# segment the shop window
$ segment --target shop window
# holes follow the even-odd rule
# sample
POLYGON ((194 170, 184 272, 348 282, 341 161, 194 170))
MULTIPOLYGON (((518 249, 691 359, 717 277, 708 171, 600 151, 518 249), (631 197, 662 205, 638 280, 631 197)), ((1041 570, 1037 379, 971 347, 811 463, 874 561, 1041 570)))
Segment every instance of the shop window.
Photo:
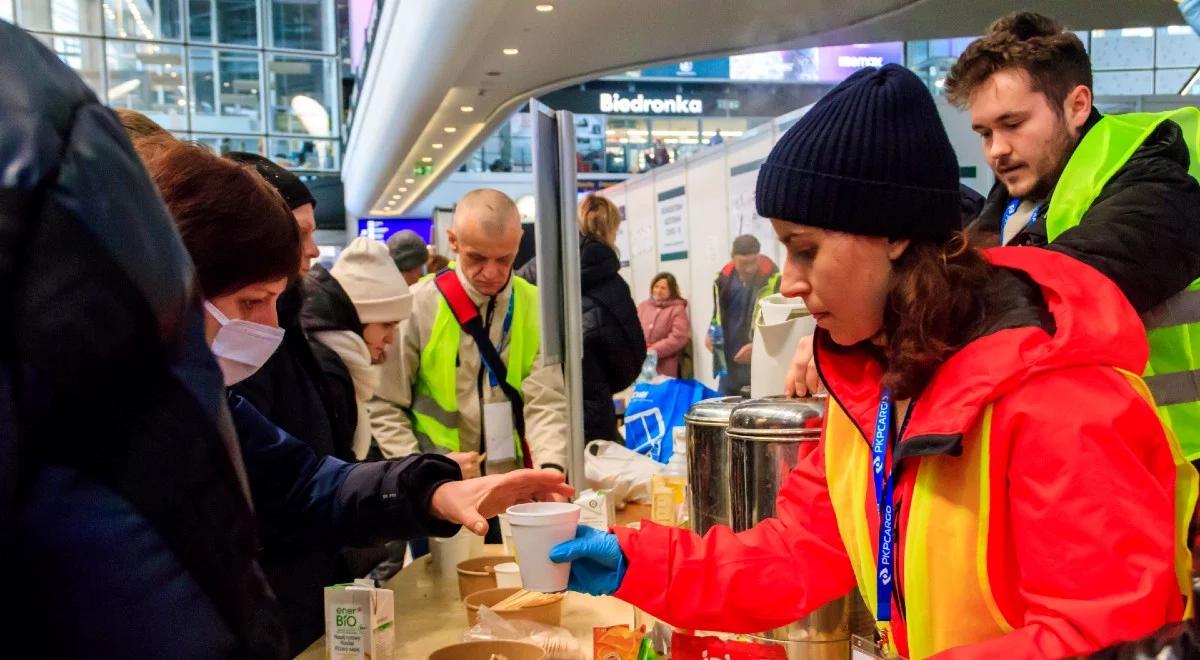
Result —
POLYGON ((326 52, 333 52, 335 28, 331 12, 333 3, 323 0, 271 0, 267 3, 272 47, 279 48, 326 52))
POLYGON ((103 3, 104 27, 106 36, 146 40, 181 40, 183 35, 183 22, 181 0, 107 0, 103 3))
POLYGON ((66 64, 78 74, 99 98, 105 98, 103 78, 103 66, 104 48, 102 39, 93 38, 57 36, 33 33, 35 37, 49 48, 66 64))
POLYGON ((232 45, 255 46, 259 44, 258 29, 258 10, 256 0, 188 0, 190 37, 193 41, 213 42, 232 45))
POLYGON ((243 51, 217 51, 212 49, 194 48, 190 50, 190 60, 193 96, 191 100, 192 130, 207 132, 234 133, 264 133, 262 102, 263 96, 259 53, 243 51))
POLYGON ((187 91, 182 47, 147 43, 108 41, 106 47, 108 78, 107 95, 109 106, 140 111, 168 130, 187 130, 187 91))
POLYGON ((102 34, 101 8, 101 0, 17 0, 18 24, 28 30, 73 34, 96 35, 102 34))
POLYGON ((1154 67, 1155 53, 1154 29, 1150 28, 1128 28, 1112 30, 1092 30, 1090 55, 1094 71, 1148 69, 1154 67))
POLYGON ((243 152, 266 155, 265 138, 253 136, 232 136, 200 135, 192 135, 192 140, 207 147, 219 155, 223 155, 233 152, 243 152))
MULTIPOLYGON (((1185 69, 1160 69, 1155 71, 1155 93, 1161 95, 1177 95, 1181 90, 1192 78, 1196 71, 1195 67, 1185 69)), ((1194 84, 1187 92, 1191 95, 1200 95, 1200 84, 1194 84)))
POLYGON ((335 140, 317 140, 305 138, 270 138, 268 142, 268 157, 286 167, 303 170, 340 171, 340 144, 335 140))
POLYGON ((320 138, 337 136, 337 91, 336 60, 332 58, 319 58, 273 55, 267 63, 270 93, 268 98, 271 132, 307 135, 320 138))
POLYGON ((1200 38, 1189 25, 1157 28, 1156 33, 1155 65, 1160 68, 1171 68, 1175 67, 1195 69, 1200 63, 1200 38))
POLYGON ((1097 71, 1093 73, 1094 83, 1093 88, 1096 96, 1138 95, 1148 95, 1154 93, 1155 80, 1154 71, 1149 69, 1144 70, 1124 71, 1097 71))

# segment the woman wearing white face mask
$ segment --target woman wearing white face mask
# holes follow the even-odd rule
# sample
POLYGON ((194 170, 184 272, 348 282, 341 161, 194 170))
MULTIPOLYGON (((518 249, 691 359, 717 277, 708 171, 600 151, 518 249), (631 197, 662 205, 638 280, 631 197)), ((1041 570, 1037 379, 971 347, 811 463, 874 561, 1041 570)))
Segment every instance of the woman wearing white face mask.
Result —
MULTIPOLYGON (((273 425, 240 396, 230 393, 228 401, 259 526, 264 554, 274 547, 336 548, 418 536, 449 536, 463 523, 480 535, 486 530, 486 520, 514 502, 567 496, 572 492, 559 473, 527 470, 463 482, 457 464, 441 456, 415 455, 401 460, 351 465, 333 457, 317 458, 310 448, 273 425)), ((174 219, 194 264, 198 281, 206 299, 205 334, 229 386, 250 375, 269 358, 283 336, 276 319, 276 299, 299 270, 300 242, 296 224, 278 194, 252 170, 213 155, 202 148, 172 141, 137 146, 174 219)))

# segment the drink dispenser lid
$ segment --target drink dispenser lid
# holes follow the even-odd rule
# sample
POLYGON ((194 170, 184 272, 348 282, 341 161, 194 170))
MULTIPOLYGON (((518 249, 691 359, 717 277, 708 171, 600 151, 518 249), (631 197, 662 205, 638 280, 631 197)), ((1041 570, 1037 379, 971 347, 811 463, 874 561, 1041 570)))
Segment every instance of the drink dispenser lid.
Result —
POLYGON ((695 403, 685 416, 686 423, 695 426, 719 426, 724 427, 729 424, 730 417, 736 407, 747 400, 741 397, 729 396, 704 400, 695 403))
POLYGON ((778 439, 782 437, 793 437, 797 439, 816 440, 821 434, 826 407, 826 397, 820 397, 796 399, 784 396, 772 396, 748 401, 737 407, 732 414, 729 425, 729 432, 745 437, 761 437, 765 439, 778 439))

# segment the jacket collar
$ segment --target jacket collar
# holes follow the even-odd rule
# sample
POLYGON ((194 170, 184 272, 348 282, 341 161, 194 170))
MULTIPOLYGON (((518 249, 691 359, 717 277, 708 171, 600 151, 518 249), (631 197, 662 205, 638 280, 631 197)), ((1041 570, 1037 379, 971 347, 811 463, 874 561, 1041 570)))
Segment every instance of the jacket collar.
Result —
MULTIPOLYGON (((1118 288, 1099 272, 1067 256, 1035 248, 997 248, 984 252, 989 261, 999 269, 988 292, 988 327, 939 366, 925 390, 913 398, 905 420, 899 420, 895 460, 912 456, 961 453, 961 441, 988 405, 1038 374, 1070 367, 1103 365, 1142 373, 1148 357, 1148 347, 1140 321, 1118 288)), ((863 346, 839 347, 820 329, 817 334, 816 363, 833 399, 845 409, 867 439, 874 426, 881 392, 882 363, 863 346)))
MULTIPOLYGON (((471 283, 460 268, 456 268, 455 272, 464 289, 468 294, 474 304, 478 307, 482 307, 488 303, 494 296, 488 296, 478 291, 471 283)), ((506 300, 511 291, 513 285, 512 280, 514 274, 510 272, 509 280, 501 290, 494 297, 498 304, 499 303, 506 300)))

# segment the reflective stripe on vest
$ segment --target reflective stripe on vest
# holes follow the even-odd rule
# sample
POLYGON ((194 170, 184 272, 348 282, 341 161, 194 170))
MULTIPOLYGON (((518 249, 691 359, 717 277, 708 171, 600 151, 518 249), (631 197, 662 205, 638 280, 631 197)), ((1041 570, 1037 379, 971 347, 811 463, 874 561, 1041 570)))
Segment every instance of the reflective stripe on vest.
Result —
MULTIPOLYGON (((1137 113, 1105 116, 1089 130, 1072 155, 1051 197, 1046 224, 1048 240, 1053 241, 1065 231, 1078 224, 1104 187, 1163 121, 1170 120, 1180 126, 1191 157, 1189 174, 1200 180, 1200 109, 1189 107, 1160 113, 1137 113)), ((1150 357, 1145 376, 1163 421, 1174 430, 1189 460, 1200 459, 1200 279, 1182 292, 1143 316, 1150 348, 1150 357)))
MULTIPOLYGON (((987 433, 978 431, 990 427, 991 407, 983 414, 983 421, 962 443, 964 452, 960 457, 943 456, 925 457, 914 462, 917 469, 916 483, 911 500, 904 502, 909 509, 905 528, 897 531, 903 542, 903 565, 898 567, 904 599, 905 630, 897 632, 897 639, 907 641, 907 649, 898 649, 909 658, 927 657, 941 650, 1001 637, 1014 629, 996 605, 987 573, 987 539, 990 484, 987 433)), ((826 476, 839 531, 850 558, 860 590, 871 612, 876 611, 875 542, 869 516, 876 517, 869 445, 853 421, 831 397, 825 435, 826 476)))
MULTIPOLYGON (((428 341, 421 351, 420 362, 413 394, 413 403, 409 413, 416 435, 439 449, 449 452, 459 451, 461 447, 459 432, 460 416, 457 406, 458 374, 458 353, 463 332, 445 300, 439 294, 437 311, 428 341)), ((513 321, 507 347, 508 382, 519 391, 532 370, 540 347, 540 318, 536 286, 514 275, 511 294, 514 298, 513 321)), ((514 433, 517 462, 522 460, 520 444, 514 433)))
MULTIPOLYGON (((963 436, 961 456, 941 455, 907 459, 905 470, 916 469, 911 497, 903 503, 909 512, 897 534, 902 541, 903 564, 897 567, 904 600, 904 630, 898 630, 897 638, 905 643, 899 651, 912 658, 929 657, 947 649, 997 638, 1012 632, 1024 616, 1019 603, 1006 601, 1003 610, 995 589, 1005 589, 1004 598, 1013 599, 1016 585, 992 585, 989 570, 989 531, 993 521, 993 497, 1007 497, 1004 465, 992 465, 992 406, 987 406, 974 426, 963 436)), ((841 538, 848 555, 862 596, 872 612, 876 611, 875 522, 878 518, 872 476, 870 445, 853 420, 831 396, 823 441, 827 484, 841 538)), ((1181 596, 1188 597, 1191 614, 1190 554, 1187 547, 1187 531, 1197 495, 1197 473, 1185 457, 1170 429, 1164 426, 1176 468, 1175 499, 1175 569, 1181 596)), ((1154 405, 1144 381, 1136 374, 1120 372, 1139 397, 1154 405)))

